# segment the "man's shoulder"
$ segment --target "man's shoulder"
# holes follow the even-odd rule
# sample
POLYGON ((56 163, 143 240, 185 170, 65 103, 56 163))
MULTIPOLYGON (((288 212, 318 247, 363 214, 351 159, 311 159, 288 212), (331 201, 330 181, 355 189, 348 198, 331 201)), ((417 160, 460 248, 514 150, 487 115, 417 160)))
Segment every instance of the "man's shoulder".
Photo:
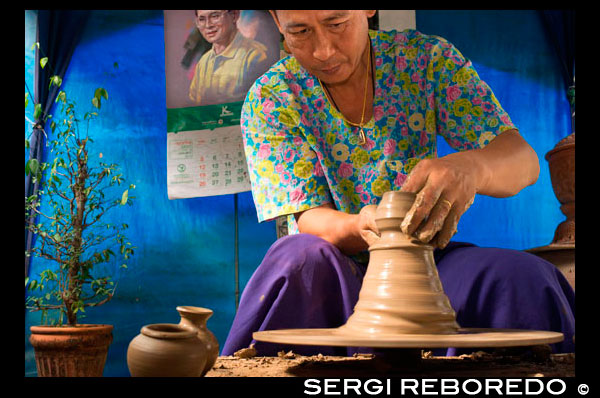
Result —
POLYGON ((431 34, 426 34, 415 29, 408 28, 410 29, 398 30, 384 30, 370 31, 371 38, 379 45, 386 49, 398 46, 405 47, 418 47, 443 44, 441 45, 449 45, 449 42, 443 37, 431 34))
POLYGON ((300 65, 294 57, 290 55, 279 60, 269 67, 269 68, 257 81, 258 84, 269 86, 275 85, 282 86, 287 86, 294 83, 298 83, 307 77, 307 72, 300 65))
POLYGON ((266 45, 256 40, 247 37, 240 33, 239 34, 240 37, 238 47, 242 48, 248 52, 257 52, 266 53, 267 49, 266 45))

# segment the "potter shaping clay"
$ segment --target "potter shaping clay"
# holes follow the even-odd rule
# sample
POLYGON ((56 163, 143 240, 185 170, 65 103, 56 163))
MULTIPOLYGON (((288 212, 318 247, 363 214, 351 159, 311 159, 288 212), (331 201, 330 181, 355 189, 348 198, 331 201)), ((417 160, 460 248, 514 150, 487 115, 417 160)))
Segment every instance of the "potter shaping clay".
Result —
POLYGON ((433 256, 433 247, 422 243, 400 232, 400 224, 415 199, 415 194, 397 191, 385 192, 375 214, 375 220, 381 235, 380 239, 369 247, 370 260, 354 311, 345 324, 337 328, 323 329, 289 329, 255 332, 253 338, 260 341, 284 344, 399 348, 476 347, 498 347, 535 345, 559 342, 564 338, 562 333, 530 330, 462 328, 457 324, 455 314, 441 284, 433 256))

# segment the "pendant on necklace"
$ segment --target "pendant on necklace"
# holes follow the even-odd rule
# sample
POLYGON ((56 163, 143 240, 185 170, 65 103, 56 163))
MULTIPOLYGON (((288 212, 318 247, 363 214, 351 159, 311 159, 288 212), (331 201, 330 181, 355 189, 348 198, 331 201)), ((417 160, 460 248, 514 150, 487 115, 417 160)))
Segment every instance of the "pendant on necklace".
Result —
POLYGON ((353 145, 357 145, 361 146, 365 144, 366 144, 366 136, 362 128, 360 128, 358 136, 352 134, 349 138, 349 142, 353 145))
POLYGON ((366 137, 362 127, 360 129, 360 135, 359 139, 358 144, 362 146, 363 145, 366 143, 366 137))

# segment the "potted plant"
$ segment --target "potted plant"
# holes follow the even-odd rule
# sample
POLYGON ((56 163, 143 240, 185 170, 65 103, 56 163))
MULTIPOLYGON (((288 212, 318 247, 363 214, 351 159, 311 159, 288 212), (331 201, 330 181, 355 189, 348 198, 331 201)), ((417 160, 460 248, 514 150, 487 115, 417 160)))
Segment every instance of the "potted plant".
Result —
MULTIPOLYGON (((131 185, 123 191, 124 179, 117 164, 107 164, 102 161, 102 153, 90 158, 90 147, 94 140, 88 135, 90 123, 98 117, 102 99, 108 100, 108 92, 103 88, 97 88, 92 99, 93 109, 80 118, 75 102, 69 99, 64 91, 59 91, 56 102, 60 104, 60 117, 48 116, 53 139, 47 144, 51 151, 47 163, 32 159, 26 163, 25 172, 39 182, 39 192, 25 198, 26 221, 32 215, 38 219, 25 227, 36 235, 36 244, 26 255, 42 259, 42 268, 49 264, 48 268, 40 272, 38 278, 26 277, 26 310, 41 311, 41 326, 31 326, 30 343, 34 346, 38 376, 101 376, 112 337, 113 325, 92 325, 79 323, 87 308, 105 304, 114 296, 116 287, 113 278, 114 272, 126 267, 126 262, 134 254, 134 248, 123 233, 129 227, 123 223, 107 223, 106 215, 119 207, 132 204, 132 197, 128 192, 136 187, 131 185)), ((59 76, 52 76, 50 84, 60 86, 62 82, 59 76)), ((41 107, 35 104, 35 119, 41 113, 41 107)), ((47 63, 47 57, 39 61, 43 68, 47 63)), ((26 93, 26 109, 28 104, 26 93)))

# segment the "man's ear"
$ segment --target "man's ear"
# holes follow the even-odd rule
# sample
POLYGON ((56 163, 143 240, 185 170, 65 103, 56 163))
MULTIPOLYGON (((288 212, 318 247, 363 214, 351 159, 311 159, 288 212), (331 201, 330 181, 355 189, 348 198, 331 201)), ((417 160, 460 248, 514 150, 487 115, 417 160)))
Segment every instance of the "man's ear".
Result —
POLYGON ((269 12, 273 18, 277 26, 277 27, 281 34, 283 34, 283 32, 279 21, 278 18, 276 10, 269 10, 269 12))
POLYGON ((240 10, 230 10, 235 25, 235 22, 236 24, 240 16, 240 10))
POLYGON ((372 18, 375 14, 377 10, 365 10, 366 12, 366 14, 368 18, 372 18))

